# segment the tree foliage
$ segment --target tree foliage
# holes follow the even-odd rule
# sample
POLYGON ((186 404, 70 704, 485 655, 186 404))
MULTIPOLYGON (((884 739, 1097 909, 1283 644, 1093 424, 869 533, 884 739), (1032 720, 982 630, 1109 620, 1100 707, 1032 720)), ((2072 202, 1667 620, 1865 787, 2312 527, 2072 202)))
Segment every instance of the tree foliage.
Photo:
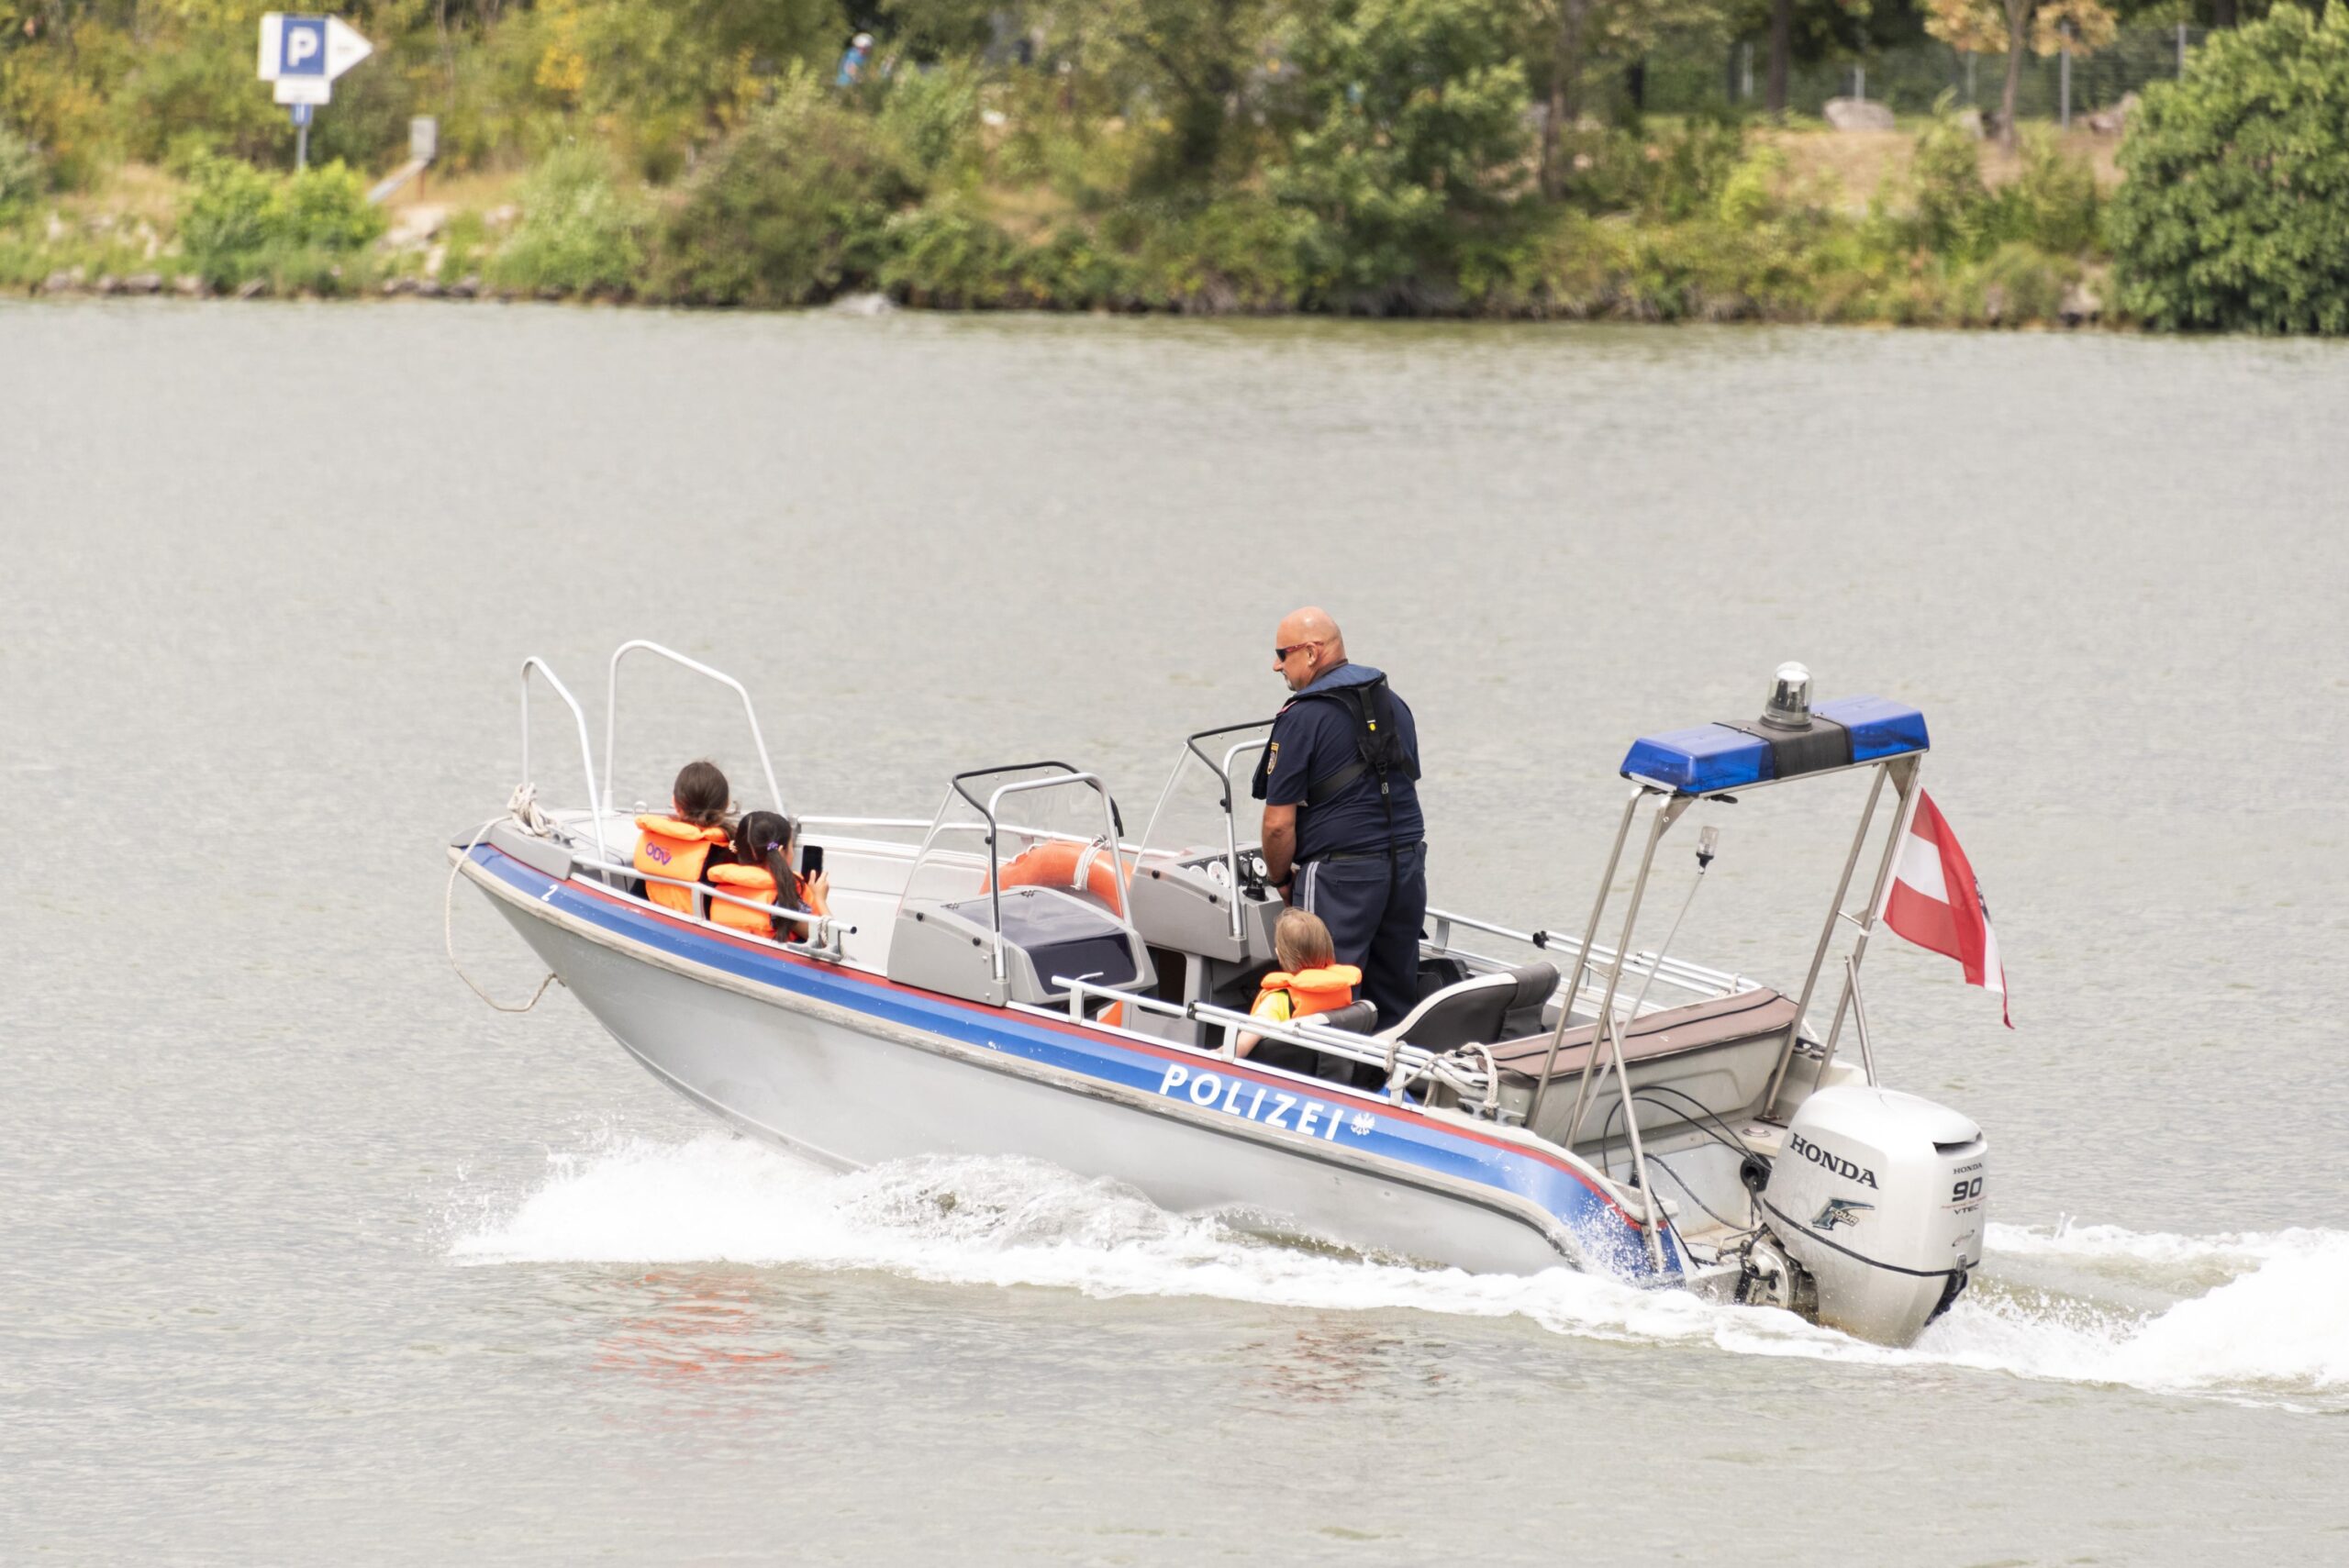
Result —
POLYGON ((2335 3, 2320 18, 2296 6, 2279 6, 2263 21, 2210 38, 2182 82, 2153 85, 2130 123, 2119 158, 2127 178, 2113 201, 2109 230, 2125 307, 2163 328, 2349 333, 2349 7, 2335 3))
POLYGON ((1406 279, 1435 272, 1506 215, 1521 193, 1528 139, 1523 117, 1528 97, 1523 70, 1507 48, 1497 0, 1342 0, 1313 32, 1301 55, 1310 106, 1287 162, 1275 175, 1275 189, 1283 201, 1309 212, 1318 221, 1308 267, 1319 290, 1344 299, 1374 295, 1406 279))

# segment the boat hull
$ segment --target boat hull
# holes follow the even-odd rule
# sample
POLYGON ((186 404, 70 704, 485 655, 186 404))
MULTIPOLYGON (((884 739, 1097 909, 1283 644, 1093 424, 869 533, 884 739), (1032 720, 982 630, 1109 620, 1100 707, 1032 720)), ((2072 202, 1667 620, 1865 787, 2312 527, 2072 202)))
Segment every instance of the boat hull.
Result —
MULTIPOLYGON (((463 868, 584 1006, 661 1081, 746 1133, 838 1169, 935 1154, 1023 1156, 1130 1184, 1170 1211, 1219 1213, 1252 1229, 1311 1237, 1366 1251, 1499 1273, 1581 1265, 1653 1280, 1641 1236, 1614 1199, 1571 1163, 1503 1138, 1475 1135, 1368 1095, 1044 1018, 934 996, 669 917, 604 891, 551 878, 484 845, 463 868)), ((1667 1276, 1679 1273, 1678 1248, 1666 1245, 1667 1276)))

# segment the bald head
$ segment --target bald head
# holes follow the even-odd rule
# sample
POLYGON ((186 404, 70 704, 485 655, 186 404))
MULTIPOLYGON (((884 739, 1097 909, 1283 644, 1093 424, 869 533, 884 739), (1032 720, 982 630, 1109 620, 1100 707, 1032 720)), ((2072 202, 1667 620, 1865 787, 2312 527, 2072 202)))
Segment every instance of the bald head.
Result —
POLYGON ((1319 606, 1307 606, 1293 611, 1280 621, 1275 632, 1276 667, 1291 691, 1301 690, 1321 673, 1347 662, 1342 635, 1333 618, 1319 606))

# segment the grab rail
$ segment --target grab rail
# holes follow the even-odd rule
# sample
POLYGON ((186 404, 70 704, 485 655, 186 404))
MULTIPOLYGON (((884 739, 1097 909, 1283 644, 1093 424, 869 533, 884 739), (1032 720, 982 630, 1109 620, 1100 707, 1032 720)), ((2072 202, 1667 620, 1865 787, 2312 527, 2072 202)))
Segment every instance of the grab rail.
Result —
POLYGON ((1483 1113, 1497 1120, 1498 1074, 1482 1075, 1425 1048, 1320 1026, 1312 1019, 1280 1023, 1204 1001, 1177 1003, 1055 974, 1049 983, 1068 991, 1066 1008, 1072 1021, 1087 1022, 1083 1010, 1087 997, 1115 1001, 1170 1018, 1223 1027, 1228 1032, 1225 1045, 1215 1049, 1189 1047, 1214 1061, 1236 1061, 1236 1031, 1243 1030, 1380 1069, 1390 1075, 1384 1092, 1391 1103, 1402 1103, 1412 1084, 1442 1081, 1463 1094, 1482 1096, 1483 1113))
MULTIPOLYGON (((1759 988, 1759 984, 1743 976, 1642 951, 1627 957, 1625 973, 1645 973, 1680 989, 1725 996, 1759 988)), ((1583 943, 1564 932, 1547 930, 1521 931, 1456 913, 1430 907, 1425 914, 1433 926, 1432 945, 1451 951, 1450 928, 1456 926, 1497 936, 1542 950, 1575 954, 1583 951, 1583 943)), ((1587 950, 1588 956, 1602 969, 1614 962, 1615 950, 1594 942, 1587 950)))
POLYGON ((583 708, 545 661, 536 655, 526 657, 520 668, 522 734, 522 783, 530 784, 530 728, 529 712, 530 673, 535 669, 564 702, 573 714, 582 756, 584 779, 587 786, 590 812, 598 857, 608 859, 608 850, 602 834, 602 815, 594 810, 595 788, 592 751, 583 708))
POLYGON ((789 811, 775 778, 770 755, 747 690, 738 680, 697 661, 648 639, 632 639, 620 645, 612 654, 607 671, 607 749, 603 799, 605 811, 614 810, 613 791, 619 669, 624 656, 639 650, 655 654, 732 689, 740 698, 775 810, 788 817, 789 811))
MULTIPOLYGON (((837 936, 858 934, 858 925, 829 916, 764 904, 723 892, 715 886, 648 873, 606 861, 589 862, 574 856, 574 863, 610 875, 615 873, 644 882, 679 887, 710 899, 723 901, 766 916, 782 917, 811 929, 811 938, 833 938, 831 941, 812 941, 810 945, 838 947, 837 936)), ((728 929, 699 916, 688 915, 688 918, 720 930, 728 929)))

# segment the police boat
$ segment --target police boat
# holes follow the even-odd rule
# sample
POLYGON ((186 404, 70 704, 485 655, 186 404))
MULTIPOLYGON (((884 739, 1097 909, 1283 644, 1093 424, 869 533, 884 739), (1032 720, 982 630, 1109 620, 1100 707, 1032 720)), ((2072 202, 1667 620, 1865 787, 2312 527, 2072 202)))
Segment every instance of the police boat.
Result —
MULTIPOLYGON (((505 814, 451 844, 451 873, 478 886, 562 983, 654 1077, 740 1131, 836 1169, 929 1154, 1023 1155, 1129 1184, 1162 1207, 1392 1259, 1508 1273, 1567 1266, 1780 1308, 1880 1343, 1907 1344, 1956 1298, 1983 1252, 1986 1140, 1964 1114, 1879 1084, 1858 979, 1929 740, 1920 712, 1871 696, 1813 705, 1801 666, 1781 668, 1761 717, 1666 731, 1634 741, 1620 768, 1630 786, 1597 893, 1576 932, 1509 927, 1431 908, 1422 940, 1417 1003, 1403 1018, 1375 1018, 1367 1001, 1282 1026, 1248 1018, 1282 906, 1236 808, 1270 720, 1189 735, 1138 840, 1098 775, 1054 760, 958 773, 930 818, 802 815, 799 855, 819 854, 832 885, 829 916, 785 916, 783 940, 766 940, 705 917, 713 899, 772 911, 691 883, 692 912, 662 907, 633 864, 637 828, 612 788, 621 673, 641 658, 666 660, 736 695, 774 809, 787 811, 748 692, 730 676, 654 643, 629 641, 609 660, 600 786, 584 710, 542 659, 522 662, 523 780, 505 814), (1678 915, 1653 950, 1631 951, 1667 836, 1686 820, 1783 784, 1864 773, 1866 797, 1808 968, 1789 991, 1672 956, 1678 915), (582 767, 578 804, 541 809, 529 776, 530 695, 541 684, 570 710, 582 767), (1241 1029, 1288 1044, 1318 1074, 1234 1055, 1241 1029), (1882 828, 1865 902, 1845 912, 1874 828, 1882 828), (1628 849, 1634 861, 1627 895, 1610 897, 1628 849), (1830 966, 1843 924, 1857 931, 1830 966)), ((1715 828, 1701 825, 1684 916, 1715 852, 1715 828)))

